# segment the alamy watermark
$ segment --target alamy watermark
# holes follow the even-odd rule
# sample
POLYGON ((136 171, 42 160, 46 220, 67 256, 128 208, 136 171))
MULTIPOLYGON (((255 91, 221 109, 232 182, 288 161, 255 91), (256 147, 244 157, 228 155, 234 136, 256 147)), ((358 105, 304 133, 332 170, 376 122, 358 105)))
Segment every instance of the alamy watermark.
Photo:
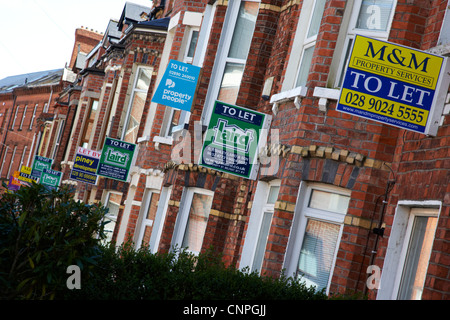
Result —
POLYGON ((71 290, 76 289, 81 289, 81 274, 80 267, 77 265, 70 265, 69 267, 68 265, 66 272, 67 274, 71 274, 67 279, 66 284, 67 288, 71 290))

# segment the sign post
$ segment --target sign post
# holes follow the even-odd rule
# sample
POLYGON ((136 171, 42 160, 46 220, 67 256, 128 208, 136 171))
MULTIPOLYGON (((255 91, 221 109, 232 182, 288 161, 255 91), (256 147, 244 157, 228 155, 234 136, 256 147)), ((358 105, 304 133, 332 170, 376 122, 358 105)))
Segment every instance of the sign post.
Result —
POLYGON ((122 181, 127 182, 128 178, 129 171, 131 166, 135 151, 136 145, 131 143, 126 142, 106 137, 105 141, 97 170, 97 175, 103 176, 109 178, 122 181))
POLYGON ((257 158, 260 142, 264 142, 262 136, 263 129, 268 130, 271 122, 271 116, 251 110, 217 101, 216 102, 211 117, 208 129, 199 160, 199 165, 248 179, 256 179, 259 166, 257 158))
POLYGON ((153 102, 174 108, 184 110, 190 113, 201 68, 193 65, 184 63, 171 59, 152 99, 153 102))
POLYGON ((440 118, 444 104, 445 95, 440 90, 448 90, 448 77, 444 77, 448 67, 446 58, 411 48, 358 35, 356 35, 342 86, 336 110, 416 132, 432 135, 436 135, 440 118))
POLYGON ((101 153, 93 150, 86 149, 78 146, 73 167, 70 175, 70 179, 79 181, 91 184, 96 185, 98 177, 96 173, 100 161, 101 153))

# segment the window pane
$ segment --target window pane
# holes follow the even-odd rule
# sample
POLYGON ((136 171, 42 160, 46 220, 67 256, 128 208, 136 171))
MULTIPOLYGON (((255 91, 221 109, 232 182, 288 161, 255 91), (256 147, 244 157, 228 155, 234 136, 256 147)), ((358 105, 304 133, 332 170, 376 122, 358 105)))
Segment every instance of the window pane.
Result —
POLYGON ((187 58, 188 57, 192 58, 194 55, 195 50, 198 39, 199 33, 199 31, 193 31, 187 54, 187 58))
POLYGON ((261 268, 267 243, 273 212, 264 212, 261 227, 258 238, 258 240, 255 252, 255 256, 253 262, 251 271, 260 270, 261 268))
POLYGON ((374 31, 386 31, 388 27, 389 20, 393 6, 394 0, 363 0, 358 17, 357 21, 356 28, 360 29, 364 29, 374 31))
POLYGON ((310 46, 312 47, 306 48, 303 52, 302 59, 297 80, 296 86, 305 86, 306 84, 309 73, 309 71, 311 64, 314 50, 315 46, 310 46))
POLYGON ((434 217, 419 216, 415 217, 407 251, 398 297, 400 299, 408 299, 417 300, 421 299, 424 283, 435 232, 437 222, 438 218, 434 217))
POLYGON ((323 14, 326 1, 327 0, 317 0, 315 4, 314 10, 312 15, 308 32, 307 37, 308 38, 312 37, 317 35, 319 30, 323 14))
POLYGON ((308 286, 313 285, 319 290, 327 287, 330 274, 335 254, 337 241, 339 235, 340 225, 308 219, 305 234, 303 240, 298 266, 298 275, 301 281, 305 281, 308 286))
POLYGON ((274 204, 276 201, 277 200, 280 187, 281 186, 271 186, 269 192, 267 203, 270 204, 274 204))
POLYGON ((346 213, 350 199, 350 197, 338 194, 313 189, 310 200, 309 207, 312 208, 328 211, 340 213, 346 213))
POLYGON ((248 54, 255 25, 259 7, 259 2, 249 2, 243 1, 241 3, 237 19, 229 52, 228 57, 240 59, 246 60, 248 54))
POLYGON ((141 90, 147 91, 149 87, 151 78, 151 74, 150 69, 140 68, 139 71, 139 75, 135 85, 135 88, 141 90))
POLYGON ((187 247, 191 251, 199 253, 200 252, 207 224, 208 218, 212 203, 212 196, 194 193, 191 205, 189 212, 189 215, 185 233, 183 238, 182 247, 187 247))
POLYGON ((126 130, 124 141, 128 142, 135 143, 137 138, 139 127, 143 111, 147 94, 146 92, 135 92, 133 97, 133 101, 131 106, 131 110, 127 124, 125 128, 126 130))
POLYGON ((218 100, 228 103, 233 104, 236 102, 237 97, 244 69, 244 65, 240 64, 232 63, 227 63, 225 69, 220 90, 219 93, 218 100))
POLYGON ((105 241, 107 242, 111 241, 115 227, 120 206, 122 195, 123 194, 110 193, 107 201, 106 208, 109 208, 108 212, 105 217, 105 222, 108 222, 107 223, 104 230, 106 235, 106 237, 105 241))

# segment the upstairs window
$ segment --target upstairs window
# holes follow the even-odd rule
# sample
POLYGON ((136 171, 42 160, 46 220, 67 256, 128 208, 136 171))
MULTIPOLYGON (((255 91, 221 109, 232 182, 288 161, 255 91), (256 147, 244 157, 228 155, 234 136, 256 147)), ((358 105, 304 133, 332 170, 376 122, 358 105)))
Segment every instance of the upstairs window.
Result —
POLYGON ((259 2, 242 1, 240 5, 239 11, 229 49, 226 59, 225 67, 223 72, 223 76, 219 91, 218 100, 228 103, 233 104, 236 102, 237 97, 240 86, 247 57, 249 51, 258 12, 259 8, 259 2))
POLYGON ((396 0, 364 0, 362 1, 355 1, 353 6, 345 41, 341 55, 336 86, 340 87, 342 83, 345 70, 350 53, 351 48, 356 34, 358 34, 374 38, 385 41, 388 39, 392 21, 395 10, 396 0))
POLYGON ((313 9, 310 16, 308 28, 306 35, 303 41, 303 46, 298 72, 296 82, 296 87, 305 86, 306 84, 309 73, 318 32, 320 27, 323 14, 325 6, 326 0, 316 0, 314 2, 313 9))
POLYGON ((130 100, 127 109, 123 111, 119 128, 119 136, 121 140, 132 143, 136 142, 138 136, 138 132, 144 108, 147 96, 147 93, 150 85, 152 73, 152 68, 142 66, 138 66, 136 71, 136 75, 134 81, 130 96, 130 100))
POLYGON ((254 31, 259 10, 259 1, 252 0, 248 1, 238 1, 229 2, 219 44, 222 49, 217 55, 202 115, 202 122, 207 123, 210 117, 212 108, 216 100, 235 105, 238 94, 254 31))

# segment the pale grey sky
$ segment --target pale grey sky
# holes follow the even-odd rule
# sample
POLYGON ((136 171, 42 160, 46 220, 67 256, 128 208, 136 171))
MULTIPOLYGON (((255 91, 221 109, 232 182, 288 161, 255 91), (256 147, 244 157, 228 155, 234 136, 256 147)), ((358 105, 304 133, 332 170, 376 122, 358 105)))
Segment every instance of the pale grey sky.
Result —
MULTIPOLYGON (((73 46, 75 29, 82 26, 104 33, 110 18, 119 19, 125 4, 127 0, 0 0, 0 79, 14 75, 61 68, 69 62, 73 46)), ((130 0, 130 2, 151 7, 152 0, 130 0)))

